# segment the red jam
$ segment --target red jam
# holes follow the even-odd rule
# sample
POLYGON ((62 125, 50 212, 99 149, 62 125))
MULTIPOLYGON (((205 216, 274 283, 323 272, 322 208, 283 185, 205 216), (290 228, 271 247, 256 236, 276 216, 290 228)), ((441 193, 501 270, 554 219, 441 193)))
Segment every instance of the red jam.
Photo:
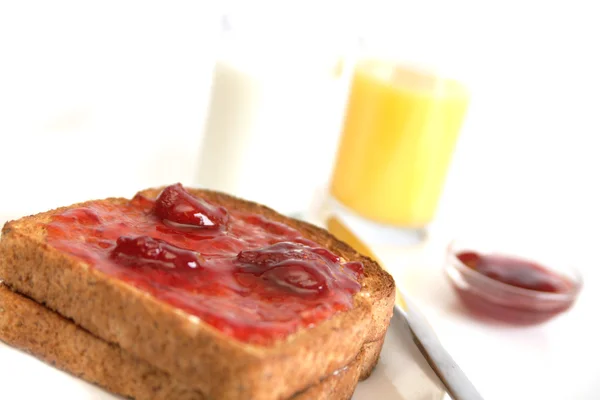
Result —
POLYGON ((358 262, 342 263, 336 255, 305 238, 295 229, 259 215, 230 210, 193 196, 178 184, 167 187, 155 200, 137 194, 132 200, 118 204, 108 204, 101 201, 88 203, 80 208, 68 210, 58 215, 47 225, 48 241, 52 246, 82 259, 104 273, 122 280, 158 298, 199 318, 226 334, 245 342, 264 344, 286 336, 302 327, 310 327, 340 311, 352 308, 354 294, 360 290, 364 267, 358 262))
POLYGON ((552 272, 533 262, 513 257, 492 254, 488 255, 483 255, 473 252, 462 252, 457 255, 457 258, 470 268, 494 280, 516 287, 543 292, 558 293, 568 292, 572 287, 572 283, 564 278, 559 276, 552 272))
POLYGON ((183 188, 181 184, 176 184, 167 187, 161 192, 156 202, 154 211, 157 216, 165 221, 192 226, 198 228, 217 228, 226 224, 229 217, 227 210, 221 206, 215 206, 204 200, 194 197, 183 188))
POLYGON ((568 278, 551 271, 534 262, 514 257, 494 254, 480 254, 469 250, 456 254, 457 258, 467 267, 490 279, 513 287, 517 289, 527 289, 527 291, 509 290, 483 279, 478 275, 463 274, 464 283, 454 286, 466 306, 480 316, 517 324, 531 324, 545 321, 570 308, 574 301, 575 283, 568 278))

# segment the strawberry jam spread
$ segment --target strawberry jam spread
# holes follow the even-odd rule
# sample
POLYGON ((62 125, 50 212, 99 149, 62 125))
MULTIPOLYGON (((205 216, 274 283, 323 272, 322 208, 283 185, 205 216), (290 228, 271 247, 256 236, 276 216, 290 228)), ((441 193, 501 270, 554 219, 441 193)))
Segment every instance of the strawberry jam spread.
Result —
POLYGON ((245 342, 263 344, 282 338, 302 327, 310 327, 340 311, 352 308, 354 294, 360 291, 364 265, 357 262, 343 262, 330 251, 303 237, 299 231, 261 215, 226 209, 190 194, 179 183, 165 188, 155 201, 138 193, 131 201, 115 202, 89 202, 79 208, 71 209, 55 216, 47 226, 47 240, 53 247, 82 259, 101 272, 121 280, 199 318, 224 333, 245 342))

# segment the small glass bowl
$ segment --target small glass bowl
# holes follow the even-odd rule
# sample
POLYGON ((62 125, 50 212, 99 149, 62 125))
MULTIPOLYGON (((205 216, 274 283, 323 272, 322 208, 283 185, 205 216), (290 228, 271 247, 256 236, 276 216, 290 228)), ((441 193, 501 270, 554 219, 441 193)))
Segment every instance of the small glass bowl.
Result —
POLYGON ((446 274, 459 297, 465 306, 471 311, 477 315, 519 325, 537 324, 546 321, 567 310, 573 305, 582 287, 583 280, 579 272, 575 269, 559 262, 546 262, 547 258, 533 259, 521 256, 522 252, 508 251, 496 252, 494 248, 478 247, 466 247, 456 242, 451 242, 447 250, 445 269, 446 274), (465 265, 456 255, 465 251, 471 251, 480 254, 498 254, 517 257, 523 260, 533 261, 554 275, 568 280, 573 284, 567 292, 557 293, 545 292, 517 287, 492 279, 465 265))

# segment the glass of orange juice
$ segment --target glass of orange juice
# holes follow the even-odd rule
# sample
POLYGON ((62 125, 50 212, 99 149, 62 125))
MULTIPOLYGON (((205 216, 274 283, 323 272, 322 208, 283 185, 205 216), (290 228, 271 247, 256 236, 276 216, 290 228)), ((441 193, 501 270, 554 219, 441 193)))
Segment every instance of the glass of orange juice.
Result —
POLYGON ((342 131, 329 189, 335 203, 344 209, 376 223, 395 227, 409 234, 416 242, 425 238, 426 227, 434 218, 452 155, 468 105, 469 97, 466 87, 456 80, 422 69, 385 59, 370 58, 358 61, 355 67, 342 131))

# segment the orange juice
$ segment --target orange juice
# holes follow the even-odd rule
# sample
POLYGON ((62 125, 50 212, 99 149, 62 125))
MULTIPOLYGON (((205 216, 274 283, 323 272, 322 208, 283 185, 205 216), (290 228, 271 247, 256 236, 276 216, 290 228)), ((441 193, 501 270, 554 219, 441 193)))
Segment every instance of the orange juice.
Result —
POLYGON ((406 227, 423 227, 433 219, 442 190, 445 177, 468 103, 468 95, 464 87, 454 80, 434 76, 420 71, 402 67, 392 63, 379 61, 364 61, 357 66, 353 79, 346 116, 331 184, 331 192, 338 201, 363 216, 374 221, 406 227))

